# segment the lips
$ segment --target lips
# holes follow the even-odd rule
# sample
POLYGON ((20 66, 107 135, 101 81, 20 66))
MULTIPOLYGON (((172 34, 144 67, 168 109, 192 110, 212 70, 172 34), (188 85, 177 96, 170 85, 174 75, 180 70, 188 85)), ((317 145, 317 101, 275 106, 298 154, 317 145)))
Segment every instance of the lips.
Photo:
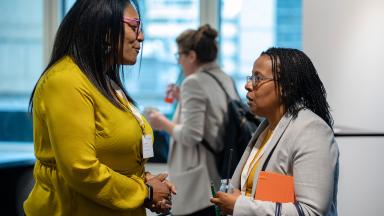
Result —
POLYGON ((247 93, 246 97, 249 103, 250 102, 254 100, 252 99, 251 98, 247 93))
POLYGON ((252 105, 252 100, 250 100, 247 96, 247 103, 250 108, 252 105))

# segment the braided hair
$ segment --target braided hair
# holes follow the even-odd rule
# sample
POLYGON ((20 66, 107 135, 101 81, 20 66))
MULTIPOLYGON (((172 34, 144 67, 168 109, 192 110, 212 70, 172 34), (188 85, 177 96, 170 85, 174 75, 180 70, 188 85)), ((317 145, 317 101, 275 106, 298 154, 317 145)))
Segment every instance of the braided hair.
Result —
POLYGON ((272 70, 275 84, 277 89, 281 89, 279 92, 283 105, 289 115, 290 114, 295 118, 296 118, 300 109, 304 107, 310 110, 319 116, 332 128, 333 123, 333 119, 330 112, 330 108, 326 98, 326 91, 313 64, 307 55, 300 50, 288 48, 275 48, 273 47, 261 53, 261 55, 268 55, 272 62, 272 70))

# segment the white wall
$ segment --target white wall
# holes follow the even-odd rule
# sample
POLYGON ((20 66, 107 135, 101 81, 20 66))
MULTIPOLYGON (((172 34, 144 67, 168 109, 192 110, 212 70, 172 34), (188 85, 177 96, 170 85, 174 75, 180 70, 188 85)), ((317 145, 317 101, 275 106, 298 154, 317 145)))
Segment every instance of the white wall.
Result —
POLYGON ((338 193, 338 212, 340 216, 375 216, 384 215, 384 205, 383 201, 384 189, 383 183, 384 175, 384 170, 382 166, 384 163, 383 151, 384 143, 384 137, 380 138, 349 138, 339 137, 337 140, 340 152, 339 165, 340 167, 338 193))
POLYGON ((384 131, 384 0, 325 0, 319 1, 303 0, 303 48, 313 61, 325 85, 336 125, 348 126, 365 129, 384 131))
MULTIPOLYGON (((384 132, 384 0, 325 0, 319 1, 303 0, 303 48, 313 61, 326 88, 336 126, 339 125, 384 132)), ((384 192, 384 170, 382 166, 384 162, 384 138, 346 138, 338 137, 340 152, 340 171, 338 201, 339 215, 357 216, 364 215, 384 215, 384 205, 382 201, 384 192)))

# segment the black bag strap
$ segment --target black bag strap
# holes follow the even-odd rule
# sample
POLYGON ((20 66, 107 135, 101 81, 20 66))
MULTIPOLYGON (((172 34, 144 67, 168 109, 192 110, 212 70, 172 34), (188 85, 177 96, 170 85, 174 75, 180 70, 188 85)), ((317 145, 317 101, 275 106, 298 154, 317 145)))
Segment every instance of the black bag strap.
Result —
MULTIPOLYGON (((276 202, 275 211, 275 216, 281 216, 282 203, 278 202, 276 202)), ((294 204, 298 213, 299 216, 305 216, 305 215, 301 206, 299 203, 300 202, 295 202, 294 204)))
MULTIPOLYGON (((225 89, 223 85, 216 76, 212 74, 207 71, 201 71, 208 75, 215 80, 224 93, 225 93, 226 99, 229 103, 230 99, 229 95, 225 89)), ((204 147, 213 154, 216 155, 219 153, 215 151, 207 141, 203 138, 203 140, 201 142, 204 147)))
POLYGON ((299 215, 300 216, 305 216, 304 212, 299 202, 296 201, 294 204, 299 215))
POLYGON ((282 204, 280 202, 276 202, 275 212, 275 216, 281 216, 281 212, 282 204))
POLYGON ((201 142, 202 145, 210 152, 215 155, 216 155, 219 153, 215 151, 207 141, 203 138, 203 140, 201 142))
MULTIPOLYGON (((213 78, 218 84, 222 90, 225 94, 228 102, 230 101, 230 97, 228 93, 225 89, 223 85, 217 77, 211 73, 210 73, 207 71, 201 71, 213 78)), ((236 85, 233 79, 230 76, 231 82, 232 80, 233 87, 236 93, 236 94, 240 100, 240 96, 237 90, 236 85)))
POLYGON ((228 102, 230 99, 229 95, 225 89, 223 85, 216 76, 212 74, 207 71, 201 71, 213 78, 217 83, 225 94, 227 99, 228 102))
MULTIPOLYGON (((273 147, 273 148, 269 154, 266 160, 263 165, 262 170, 263 171, 265 171, 266 168, 272 155, 275 150, 278 143, 273 147)), ((295 201, 294 204, 298 213, 299 216, 305 216, 304 212, 299 202, 295 201)), ((275 216, 280 216, 281 214, 281 203, 276 203, 275 216)))

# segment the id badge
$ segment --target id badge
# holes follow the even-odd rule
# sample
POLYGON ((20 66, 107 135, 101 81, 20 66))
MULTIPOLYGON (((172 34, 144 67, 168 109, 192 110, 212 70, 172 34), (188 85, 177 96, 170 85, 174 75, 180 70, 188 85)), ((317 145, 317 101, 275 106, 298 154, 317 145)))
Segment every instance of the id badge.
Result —
POLYGON ((145 159, 150 158, 154 156, 152 140, 152 136, 150 135, 143 135, 142 138, 142 147, 143 159, 145 159))

